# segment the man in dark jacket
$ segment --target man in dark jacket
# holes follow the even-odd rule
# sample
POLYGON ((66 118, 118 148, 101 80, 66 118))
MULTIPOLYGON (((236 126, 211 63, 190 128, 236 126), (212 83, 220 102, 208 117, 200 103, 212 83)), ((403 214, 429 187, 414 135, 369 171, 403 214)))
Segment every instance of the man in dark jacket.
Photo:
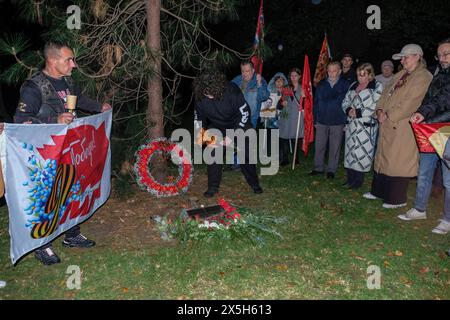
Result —
MULTIPOLYGON (((195 117, 196 125, 201 124, 203 129, 216 129, 220 131, 225 138, 226 129, 235 129, 252 130, 251 117, 251 111, 240 89, 236 84, 228 82, 224 74, 217 71, 206 71, 197 77, 194 81, 194 93, 196 101, 195 108, 195 117)), ((241 166, 241 170, 248 184, 250 185, 254 192, 258 194, 263 192, 262 188, 260 187, 256 170, 256 164, 249 164, 249 142, 245 138, 245 159, 239 159, 241 166)), ((206 197, 212 197, 218 192, 222 175, 222 162, 221 161, 207 165, 208 183, 208 188, 204 195, 206 197)), ((212 144, 206 148, 221 148, 222 146, 216 144, 212 144)), ((215 155, 214 149, 211 156, 215 155)))
MULTIPOLYGON (((411 123, 432 122, 450 122, 450 38, 439 43, 436 59, 439 61, 439 65, 434 73, 433 79, 430 85, 423 101, 417 112, 412 115, 410 121, 411 123)), ((419 168, 419 172, 414 207, 409 210, 404 214, 397 216, 403 220, 411 220, 426 219, 426 208, 431 191, 433 177, 436 165, 439 160, 437 153, 420 153, 419 168)), ((439 225, 431 231, 434 233, 443 234, 450 232, 450 170, 442 161, 442 167, 443 181, 445 189, 444 208, 444 216, 439 225)))
POLYGON ((333 179, 339 162, 340 150, 342 142, 343 131, 346 121, 346 116, 342 109, 342 102, 348 89, 349 85, 348 81, 341 77, 341 67, 339 62, 330 62, 327 67, 327 79, 322 80, 317 86, 314 98, 314 122, 316 130, 314 168, 309 175, 323 174, 325 167, 324 160, 328 143, 329 145, 329 152, 327 172, 327 178, 333 179))
POLYGON ((348 81, 350 85, 351 84, 357 81, 356 71, 353 67, 354 61, 353 57, 354 56, 349 53, 345 53, 341 59, 342 69, 341 77, 348 81))
MULTIPOLYGON (((103 105, 80 94, 80 90, 75 85, 71 77, 72 69, 76 67, 74 54, 71 48, 67 44, 56 42, 48 42, 44 48, 45 65, 43 69, 35 74, 25 81, 20 90, 20 100, 14 118, 15 123, 52 123, 69 124, 74 120, 74 116, 71 112, 66 112, 67 108, 66 100, 68 95, 75 95, 78 97, 77 108, 92 112, 102 112, 111 109, 110 105, 106 103, 103 105)), ((68 247, 90 247, 95 245, 94 241, 88 239, 80 233, 80 227, 77 225, 65 232, 65 238, 62 244, 68 247)), ((49 265, 59 263, 60 259, 53 250, 51 242, 34 251, 35 257, 45 265, 49 265)))

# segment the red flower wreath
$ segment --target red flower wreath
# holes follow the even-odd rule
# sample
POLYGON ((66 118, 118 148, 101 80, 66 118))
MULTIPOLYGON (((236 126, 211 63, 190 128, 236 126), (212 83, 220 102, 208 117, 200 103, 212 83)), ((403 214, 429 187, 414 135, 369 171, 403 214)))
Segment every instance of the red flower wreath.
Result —
POLYGON ((188 187, 192 180, 193 167, 191 161, 190 154, 179 144, 169 141, 165 138, 159 138, 140 146, 135 154, 136 160, 134 167, 138 185, 143 189, 158 197, 165 197, 174 196, 187 191, 188 187), (178 166, 179 176, 177 179, 169 179, 173 183, 161 183, 155 180, 153 176, 151 175, 148 164, 154 154, 158 151, 164 153, 171 154, 172 158, 178 166))

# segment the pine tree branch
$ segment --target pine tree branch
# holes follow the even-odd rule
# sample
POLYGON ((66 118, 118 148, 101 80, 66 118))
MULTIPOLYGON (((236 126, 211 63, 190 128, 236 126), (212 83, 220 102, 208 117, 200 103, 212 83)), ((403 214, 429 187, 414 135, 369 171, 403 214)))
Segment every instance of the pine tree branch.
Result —
MULTIPOLYGON (((240 59, 245 59, 251 57, 246 55, 245 55, 228 47, 212 37, 207 33, 200 29, 199 28, 199 32, 207 38, 213 42, 217 44, 223 48, 235 54, 240 59)), ((195 29, 197 28, 194 24, 162 7, 161 8, 161 12, 163 12, 181 21, 195 29)))
POLYGON ((11 47, 11 53, 15 59, 18 64, 27 69, 31 73, 38 70, 36 67, 32 67, 27 65, 21 60, 18 57, 16 51, 14 47, 11 47))

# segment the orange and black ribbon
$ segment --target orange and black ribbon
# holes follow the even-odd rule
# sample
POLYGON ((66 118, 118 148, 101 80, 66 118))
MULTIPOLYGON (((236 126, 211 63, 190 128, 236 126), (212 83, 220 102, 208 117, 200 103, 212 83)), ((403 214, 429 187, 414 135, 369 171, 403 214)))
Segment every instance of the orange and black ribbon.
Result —
POLYGON ((59 212, 61 208, 66 202, 76 178, 75 170, 75 166, 68 164, 59 164, 53 186, 45 207, 45 213, 48 214, 54 212, 53 218, 33 225, 31 232, 32 238, 37 239, 46 237, 54 233, 58 226, 59 216, 59 212))

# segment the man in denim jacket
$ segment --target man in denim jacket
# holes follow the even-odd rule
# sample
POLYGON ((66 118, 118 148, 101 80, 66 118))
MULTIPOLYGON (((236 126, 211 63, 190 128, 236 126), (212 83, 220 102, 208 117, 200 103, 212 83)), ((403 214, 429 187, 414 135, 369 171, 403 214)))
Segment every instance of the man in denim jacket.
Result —
POLYGON ((240 66, 241 70, 241 75, 235 77, 232 81, 234 83, 239 87, 244 95, 246 101, 250 107, 251 115, 251 121, 253 128, 256 128, 257 122, 259 115, 262 102, 268 99, 270 94, 267 87, 267 83, 265 79, 259 74, 255 74, 253 63, 250 61, 246 60, 241 62, 240 66))

